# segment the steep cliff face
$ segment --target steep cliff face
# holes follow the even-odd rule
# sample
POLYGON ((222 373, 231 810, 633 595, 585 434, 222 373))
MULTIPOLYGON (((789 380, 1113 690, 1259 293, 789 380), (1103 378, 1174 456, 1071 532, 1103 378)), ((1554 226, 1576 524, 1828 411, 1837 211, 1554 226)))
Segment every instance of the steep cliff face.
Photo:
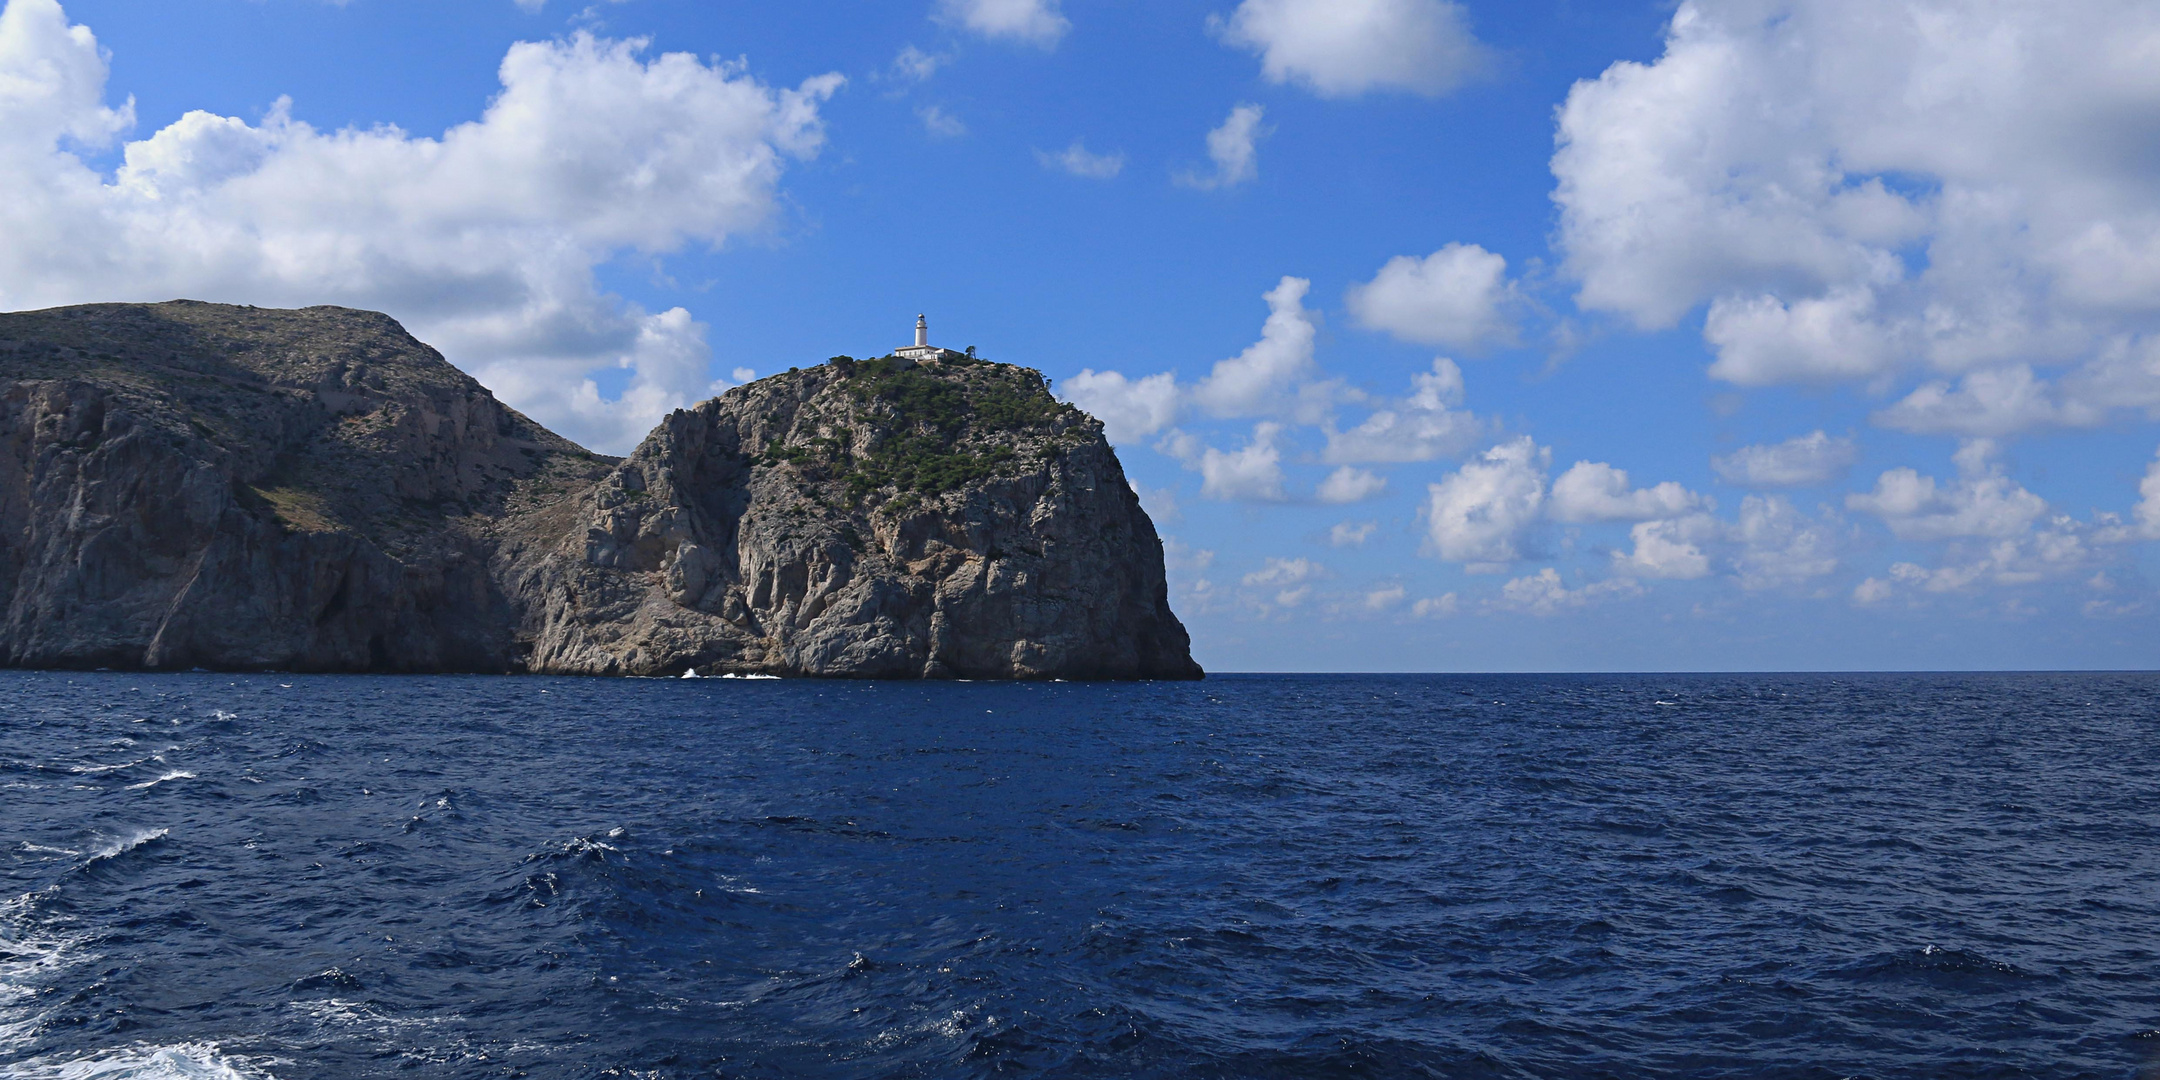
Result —
POLYGON ((501 521, 583 492, 608 465, 512 411, 384 315, 333 308, 279 311, 179 302, 153 305, 97 305, 0 316, 0 660, 14 666, 427 671, 509 669, 517 607, 487 573, 501 521))
POLYGON ((956 360, 904 368, 891 359, 831 364, 762 380, 670 417, 581 501, 577 532, 554 540, 538 534, 506 551, 503 570, 510 591, 526 600, 527 666, 536 671, 649 674, 745 672, 826 676, 1008 678, 1197 678, 1186 632, 1167 606, 1161 545, 1095 420, 1052 398, 1038 373, 1005 365, 956 360))
POLYGON ((828 365, 762 380, 670 417, 625 461, 591 455, 511 410, 384 315, 334 308, 279 311, 181 302, 0 314, 0 662, 11 666, 658 674, 744 672, 853 677, 1198 678, 1185 631, 1167 607, 1160 544, 1094 419, 1055 401, 1031 370, 960 360, 908 369, 887 360, 828 365))

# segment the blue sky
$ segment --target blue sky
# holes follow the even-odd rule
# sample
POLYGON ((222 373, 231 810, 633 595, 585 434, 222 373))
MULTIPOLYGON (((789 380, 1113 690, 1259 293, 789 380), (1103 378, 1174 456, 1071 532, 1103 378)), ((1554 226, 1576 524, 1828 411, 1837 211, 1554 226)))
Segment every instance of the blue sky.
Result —
POLYGON ((481 0, 8 0, 0 19, 0 185, 0 308, 179 297, 284 306, 331 302, 387 310, 521 409, 595 448, 623 453, 659 415, 759 373, 902 345, 919 310, 939 343, 1034 367, 1106 421, 1169 546, 1174 602, 1211 670, 1406 670, 2149 667, 2156 661, 2152 541, 2160 537, 2160 157, 2160 10, 2129 2, 1946 4, 1908 0, 1693 0, 1685 4, 1415 0, 929 0, 777 4, 481 0))

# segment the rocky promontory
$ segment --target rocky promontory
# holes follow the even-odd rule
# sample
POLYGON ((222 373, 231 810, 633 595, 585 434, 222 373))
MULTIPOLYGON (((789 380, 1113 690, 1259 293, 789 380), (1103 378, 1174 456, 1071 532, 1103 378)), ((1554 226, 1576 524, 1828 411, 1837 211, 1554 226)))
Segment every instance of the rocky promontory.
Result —
POLYGON ((588 453, 514 411, 385 316, 335 307, 288 311, 180 302, 96 305, 0 316, 0 662, 16 667, 619 674, 754 673, 842 677, 1198 678, 1185 630, 1168 608, 1160 543, 1095 420, 1053 398, 1037 372, 956 355, 917 364, 896 357, 835 361, 758 381, 667 418, 627 460, 588 453))

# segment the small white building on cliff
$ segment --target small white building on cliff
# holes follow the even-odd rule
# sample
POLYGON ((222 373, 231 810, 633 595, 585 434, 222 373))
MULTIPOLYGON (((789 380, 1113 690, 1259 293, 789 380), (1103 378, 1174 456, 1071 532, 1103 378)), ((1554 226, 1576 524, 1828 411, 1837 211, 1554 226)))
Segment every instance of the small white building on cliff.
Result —
POLYGON ((965 354, 928 344, 927 322, 925 315, 919 314, 914 333, 914 343, 910 346, 895 349, 891 355, 910 363, 924 361, 940 361, 964 358, 965 354))

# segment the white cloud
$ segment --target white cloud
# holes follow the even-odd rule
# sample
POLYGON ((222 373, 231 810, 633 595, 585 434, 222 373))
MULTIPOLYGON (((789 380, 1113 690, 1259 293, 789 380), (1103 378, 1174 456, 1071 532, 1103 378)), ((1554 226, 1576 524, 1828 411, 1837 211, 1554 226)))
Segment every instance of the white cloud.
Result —
POLYGON ((1811 434, 1768 445, 1751 445, 1712 460, 1713 469, 1726 483, 1753 488, 1798 488, 1822 486, 1842 479, 1859 458, 1858 446, 1849 438, 1833 438, 1819 429, 1811 434))
POLYGON ((1702 546, 1724 538, 1725 526, 1707 514, 1691 514, 1670 520, 1642 521, 1631 527, 1632 552, 1614 552, 1614 568, 1617 573, 1638 578, 1692 580, 1710 576, 1711 559, 1702 546))
POLYGON ((1463 402, 1463 382, 1460 368, 1447 358, 1436 358, 1431 372, 1413 375, 1413 395, 1390 407, 1376 410, 1355 428, 1343 432, 1328 426, 1322 460, 1330 464, 1419 462, 1460 456, 1487 434, 1487 425, 1471 413, 1454 408, 1463 402))
POLYGON ((1070 22, 1061 14, 1059 0, 939 0, 935 16, 941 21, 960 26, 987 38, 1014 41, 1047 49, 1054 48, 1070 28, 1070 22))
POLYGON ((1629 597, 1641 595, 1643 589, 1632 579, 1619 578, 1593 583, 1580 589, 1569 590, 1555 568, 1547 567, 1535 575, 1510 580, 1502 588, 1499 606, 1543 616, 1557 614, 1565 610, 1581 608, 1608 597, 1629 597))
POLYGON ((1166 568, 1173 571, 1195 573, 1204 572, 1212 566, 1216 553, 1211 549, 1196 549, 1173 537, 1164 537, 1163 542, 1166 568))
POLYGON ((1380 494, 1386 487, 1386 479, 1367 470, 1348 465, 1344 465, 1331 472, 1318 487, 1316 497, 1323 503, 1344 504, 1362 501, 1380 494))
POLYGON ((1939 567, 1929 568, 1910 562, 1893 563, 1885 577, 1869 577, 1856 586, 1852 598, 1861 605, 1879 604, 1899 597, 1914 601, 1931 594, 1971 593, 1985 586, 2022 586, 2091 573, 2100 555, 2087 541, 2087 528, 2065 517, 2057 517, 2024 535, 1998 538, 1939 567))
POLYGON ((1235 357, 1217 362, 1208 376, 1192 389, 1191 399, 1202 409, 1217 416, 1230 417, 1283 414, 1295 411, 1295 388, 1313 375, 1314 322, 1302 302, 1310 288, 1308 280, 1285 276, 1265 297, 1271 311, 1263 326, 1261 339, 1235 357))
POLYGON ((1245 575, 1241 581, 1245 586, 1276 587, 1295 585, 1322 578, 1326 575, 1325 566, 1304 558, 1280 558, 1270 557, 1265 560, 1263 569, 1245 575))
POLYGON ((1880 426, 1913 432, 1996 438, 2036 428, 2056 426, 2092 427, 2104 421, 2106 404, 2060 400, 2052 388, 2036 379, 2030 366, 2021 364, 1966 374, 1954 388, 1945 381, 1932 381, 1918 387, 1896 404, 1875 414, 1872 420, 1880 426))
POLYGON ((1561 111, 1554 170, 1564 271, 1580 282, 1579 305, 1621 315, 1646 328, 1670 326, 1704 303, 1715 377, 1747 385, 1848 380, 1875 383, 1914 370, 1974 376, 1957 391, 1938 383, 1879 417, 1911 430, 2002 436, 2043 424, 2087 424, 2101 411, 2160 400, 2160 379, 2112 366, 2111 353, 2148 348, 2160 325, 2160 159, 2123 148, 2152 145, 2160 93, 2160 7, 2117 0, 1949 5, 1925 0, 1684 0, 1671 17, 1664 55, 1653 64, 1622 62, 1575 86, 1561 111), (2065 382, 2090 389, 2129 374, 2137 393, 2048 396, 2025 381, 2027 365, 2077 364, 2065 382))
POLYGON ((929 54, 911 44, 904 47, 892 63, 892 70, 896 76, 912 81, 920 82, 929 80, 950 58, 942 55, 929 54))
POLYGON ((1606 463, 1579 461, 1552 483, 1549 512, 1556 521, 1580 523, 1614 521, 1638 521, 1672 517, 1691 511, 1702 503, 1701 497, 1670 480, 1645 489, 1630 489, 1627 473, 1606 463))
POLYGON ((1414 618, 1438 618, 1454 614, 1459 606, 1457 594, 1452 591, 1436 597, 1421 598, 1412 605, 1411 613, 1414 618))
MULTIPOLYGON (((1362 547, 1378 529, 1377 521, 1353 522, 1346 521, 1338 523, 1331 527, 1329 535, 1329 545, 1339 548, 1346 547, 1362 547)), ((2155 465, 2156 470, 2160 470, 2160 465, 2155 465)))
POLYGON ((1523 537, 1536 522, 1544 503, 1544 481, 1551 454, 1526 436, 1493 447, 1440 482, 1430 485, 1426 513, 1430 550, 1441 559, 1483 565, 1503 564, 1520 559, 1523 537))
POLYGON ((1223 124, 1207 133, 1206 144, 1215 170, 1211 175, 1187 171, 1174 176, 1177 183, 1203 190, 1237 186, 1257 178, 1257 142, 1273 131, 1262 126, 1263 107, 1247 103, 1235 106, 1223 124))
POLYGON ((2024 535, 2047 510, 2046 502, 1996 471, 1976 471, 1950 484, 1938 485, 1936 479, 1904 466, 1884 472, 1871 492, 1848 495, 1847 508, 1876 515, 1900 539, 1923 541, 1973 537, 2012 538, 2024 535))
POLYGON ((1275 444, 1282 431, 1281 425, 1271 422, 1255 424, 1251 439, 1245 447, 1235 451, 1225 451, 1201 445, 1189 435, 1168 440, 1162 449, 1202 475, 1202 497, 1230 501, 1280 502, 1285 499, 1280 449, 1275 444))
POLYGON ((1893 366, 1904 353, 1892 330, 1871 321, 1876 309, 1875 292, 1862 286, 1832 289, 1828 295, 1784 301, 1773 295, 1720 296, 1709 305, 1703 336, 1718 353, 1708 372, 1715 378, 1742 385, 1755 386, 1800 382, 1831 382, 1872 377, 1893 366))
POLYGON ((2148 468, 2138 487, 2140 497, 2133 509, 2133 519, 2136 523, 2139 536, 2146 539, 2160 539, 2160 460, 2156 460, 2148 468))
POLYGON ((1264 75, 1275 83, 1296 82, 1325 97, 1349 97, 1375 90, 1400 90, 1429 95, 1442 94, 1481 72, 1487 64, 1485 49, 1472 36, 1464 6, 1451 0, 1244 0, 1228 19, 1210 19, 1211 26, 1228 44, 1261 53, 1264 75))
MULTIPOLYGON (((1259 340, 1234 357, 1216 362, 1207 376, 1189 388, 1179 386, 1174 375, 1166 372, 1134 379, 1115 371, 1099 372, 1089 369, 1059 383, 1058 394, 1104 421, 1113 442, 1127 442, 1166 430, 1189 405, 1219 418, 1276 417, 1318 424, 1337 397, 1338 383, 1318 379, 1312 356, 1316 331, 1311 313, 1302 305, 1310 282, 1286 276, 1265 295, 1270 311, 1259 340)), ((1454 375, 1458 397, 1460 376, 1454 375)))
POLYGON ((1132 380, 1117 372, 1098 372, 1086 368, 1079 374, 1063 380, 1058 385, 1059 393, 1066 399, 1102 421, 1112 443, 1125 444, 1162 431, 1175 421, 1179 410, 1180 392, 1173 375, 1165 372, 1132 380))
POLYGON ((1149 518, 1157 523, 1177 520, 1182 516, 1175 490, 1167 488, 1154 488, 1127 480, 1149 518))
POLYGON ((1476 245, 1452 243, 1424 259, 1400 255, 1386 263, 1372 281, 1351 287, 1345 301, 1362 324, 1410 342, 1468 348, 1491 342, 1512 342, 1515 328, 1506 309, 1516 301, 1516 288, 1506 277, 1506 258, 1476 245))
POLYGON ((1077 177, 1092 179, 1108 179, 1116 177, 1121 172, 1126 160, 1124 153, 1097 154, 1087 150, 1082 140, 1076 139, 1065 150, 1055 153, 1038 150, 1034 154, 1042 167, 1057 169, 1077 177))
POLYGON ((325 133, 293 118, 282 101, 259 125, 197 111, 122 149, 122 165, 108 182, 64 142, 100 147, 128 125, 130 109, 104 106, 105 63, 89 30, 71 26, 54 0, 11 0, 0 15, 0 210, 0 309, 180 296, 271 306, 331 303, 385 310, 533 417, 601 450, 625 450, 668 410, 707 396, 714 386, 703 328, 681 308, 652 314, 603 294, 593 271, 625 250, 657 255, 694 243, 712 245, 767 225, 787 158, 813 156, 824 140, 817 107, 843 80, 823 75, 794 90, 772 90, 736 69, 675 52, 647 59, 644 40, 612 41, 581 33, 563 41, 512 45, 499 68, 503 89, 478 119, 428 139, 388 127, 325 133), (620 400, 603 400, 589 371, 628 367, 631 385, 620 400))
POLYGON ((1731 534, 1739 549, 1732 558, 1734 572, 1742 588, 1752 591, 1797 584, 1835 572, 1839 565, 1840 536, 1834 521, 1809 521, 1784 496, 1761 497, 1748 495, 1742 502, 1738 522, 1731 534))
POLYGON ((1367 591, 1363 599, 1363 605, 1368 612, 1382 612, 1393 609, 1402 603, 1407 597, 1407 591, 1403 586, 1396 584, 1377 588, 1367 591))
POLYGON ((928 134, 938 138, 955 138, 966 134, 967 130, 965 123, 935 104, 917 109, 917 114, 928 134))

